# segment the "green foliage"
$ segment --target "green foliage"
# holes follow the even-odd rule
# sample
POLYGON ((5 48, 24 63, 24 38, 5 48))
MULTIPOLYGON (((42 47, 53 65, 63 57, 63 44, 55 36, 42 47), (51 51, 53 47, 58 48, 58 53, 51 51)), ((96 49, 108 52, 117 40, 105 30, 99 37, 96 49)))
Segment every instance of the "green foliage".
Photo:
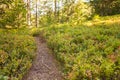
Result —
POLYGON ((38 36, 44 34, 41 32, 42 28, 32 28, 30 31, 30 35, 34 36, 38 36))
POLYGON ((26 11, 25 6, 23 0, 3 0, 1 1, 0 2, 0 28, 10 28, 15 27, 13 28, 19 27, 24 24, 22 23, 25 21, 26 11))
MULTIPOLYGON (((70 21, 71 22, 71 24, 80 24, 82 21, 85 21, 86 19, 90 18, 92 14, 92 8, 89 3, 85 3, 81 1, 78 1, 77 3, 73 3, 70 6, 65 6, 64 11, 65 13, 63 13, 64 15, 61 16, 64 16, 64 18, 66 18, 66 21, 70 21)), ((62 14, 62 13, 61 14, 62 14)))
POLYGON ((74 25, 80 24, 81 22, 86 20, 90 18, 92 14, 92 8, 90 4, 91 3, 86 3, 80 0, 79 0, 76 4, 74 0, 63 1, 63 2, 59 0, 59 1, 56 2, 58 3, 57 7, 58 7, 55 13, 54 9, 52 12, 51 6, 52 8, 53 6, 54 5, 50 6, 48 6, 46 12, 45 12, 46 14, 40 16, 39 23, 40 21, 40 25, 44 26, 48 26, 55 23, 63 23, 68 22, 74 25), (59 5, 60 3, 61 2, 63 6, 61 6, 59 5))
POLYGON ((0 80, 8 80, 8 78, 9 77, 5 76, 0 75, 0 80))
POLYGON ((120 4, 120 0, 91 0, 91 2, 95 9, 95 13, 101 15, 101 16, 112 15, 119 14, 120 12, 119 7, 120 9, 120 5, 118 4, 120 4))
MULTIPOLYGON (((120 32, 120 24, 119 22, 115 23, 110 23, 111 22, 106 19, 106 22, 102 23, 98 24, 95 24, 91 26, 83 25, 79 26, 73 26, 73 27, 68 24, 52 25, 54 26, 49 27, 44 29, 44 35, 47 41, 49 46, 53 51, 56 56, 56 58, 60 61, 62 66, 63 66, 63 71, 65 75, 66 79, 71 80, 119 80, 120 78, 120 40, 119 36, 120 32)), ((104 17, 103 20, 105 19, 104 17)), ((108 18, 111 19, 113 18, 108 18)))
POLYGON ((21 80, 23 76, 28 70, 31 66, 32 61, 34 56, 35 56, 35 52, 36 48, 35 42, 33 38, 27 34, 27 31, 29 30, 16 30, 18 29, 10 30, 4 30, 0 29, 0 80, 8 80, 8 77, 11 80, 21 80))

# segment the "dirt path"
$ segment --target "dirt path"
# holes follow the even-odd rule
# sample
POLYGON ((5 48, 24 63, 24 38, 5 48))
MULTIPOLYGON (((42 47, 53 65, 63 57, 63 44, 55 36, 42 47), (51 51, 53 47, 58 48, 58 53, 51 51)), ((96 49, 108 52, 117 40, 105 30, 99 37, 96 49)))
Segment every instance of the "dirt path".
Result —
POLYGON ((44 41, 40 38, 36 37, 35 39, 36 39, 38 49, 37 50, 37 56, 34 62, 33 61, 33 65, 28 73, 24 78, 23 80, 63 80, 60 72, 58 68, 58 67, 57 63, 55 59, 52 55, 53 54, 48 53, 50 52, 45 42, 46 41, 44 41))

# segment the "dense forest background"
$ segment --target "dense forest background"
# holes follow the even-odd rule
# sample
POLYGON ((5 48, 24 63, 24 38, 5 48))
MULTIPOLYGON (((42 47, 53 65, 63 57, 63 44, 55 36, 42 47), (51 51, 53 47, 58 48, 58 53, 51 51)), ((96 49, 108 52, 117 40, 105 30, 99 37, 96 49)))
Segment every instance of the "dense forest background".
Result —
POLYGON ((0 80, 22 80, 23 77, 30 68, 33 60, 36 55, 34 54, 36 51, 36 44, 33 36, 42 36, 46 41, 49 48, 51 49, 55 56, 62 66, 63 77, 67 80, 120 80, 120 19, 120 0, 91 0, 87 1, 81 0, 0 0, 0 80))
POLYGON ((78 24, 82 21, 93 18, 93 16, 97 15, 102 16, 112 15, 119 14, 120 12, 119 7, 120 9, 120 1, 118 0, 94 0, 90 1, 74 0, 48 0, 50 1, 44 0, 35 0, 37 1, 31 0, 24 0, 26 1, 20 0, 1 0, 0 3, 0 18, 1 16, 0 23, 1 23, 0 26, 5 28, 8 24, 9 27, 14 25, 14 27, 20 27, 21 25, 24 26, 26 22, 26 24, 35 26, 36 22, 38 23, 36 24, 40 24, 40 26, 48 24, 57 23, 72 22, 76 22, 76 24, 78 24), (27 21, 27 22, 24 21, 28 20, 27 21))

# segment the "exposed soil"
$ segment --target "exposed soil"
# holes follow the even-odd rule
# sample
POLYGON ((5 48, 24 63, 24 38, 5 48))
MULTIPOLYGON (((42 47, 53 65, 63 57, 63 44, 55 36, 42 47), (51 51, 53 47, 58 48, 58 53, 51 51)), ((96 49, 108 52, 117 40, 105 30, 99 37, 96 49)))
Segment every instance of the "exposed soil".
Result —
POLYGON ((29 71, 28 72, 23 79, 24 80, 63 80, 61 73, 59 69, 60 69, 58 64, 54 57, 50 52, 50 51, 47 46, 46 43, 42 38, 36 37, 35 40, 36 38, 37 48, 37 55, 33 63, 33 65, 29 71))

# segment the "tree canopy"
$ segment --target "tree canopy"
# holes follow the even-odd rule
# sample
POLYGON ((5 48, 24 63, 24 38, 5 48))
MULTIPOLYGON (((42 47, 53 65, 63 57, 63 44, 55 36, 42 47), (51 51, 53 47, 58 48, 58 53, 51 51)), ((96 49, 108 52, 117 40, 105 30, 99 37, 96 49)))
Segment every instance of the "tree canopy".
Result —
POLYGON ((94 7, 95 9, 95 13, 100 15, 103 16, 111 15, 118 14, 120 13, 120 0, 92 0, 91 3, 94 7))

